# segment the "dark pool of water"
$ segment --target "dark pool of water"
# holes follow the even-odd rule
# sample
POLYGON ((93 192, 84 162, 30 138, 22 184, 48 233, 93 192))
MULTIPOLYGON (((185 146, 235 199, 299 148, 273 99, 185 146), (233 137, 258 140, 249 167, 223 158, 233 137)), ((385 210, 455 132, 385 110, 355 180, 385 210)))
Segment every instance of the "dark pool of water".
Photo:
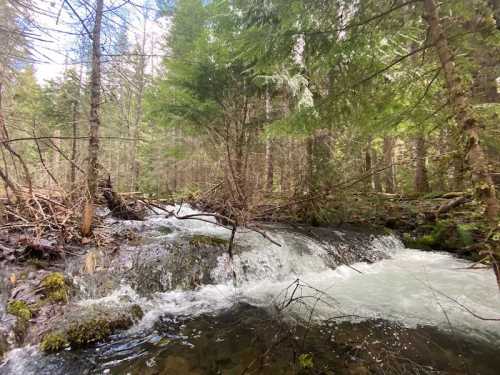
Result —
POLYGON ((47 356, 38 354, 30 358, 17 358, 16 361, 24 361, 24 368, 12 362, 0 372, 13 374, 14 364, 26 374, 48 375, 113 374, 150 375, 219 374, 229 375, 236 374, 431 374, 437 373, 498 375, 500 370, 500 347, 444 332, 431 327, 406 328, 381 320, 375 320, 356 323, 332 321, 306 327, 285 321, 263 309, 241 304, 232 309, 215 315, 204 315, 196 317, 178 317, 163 316, 149 332, 128 333, 114 336, 111 341, 83 350, 73 350, 47 356))

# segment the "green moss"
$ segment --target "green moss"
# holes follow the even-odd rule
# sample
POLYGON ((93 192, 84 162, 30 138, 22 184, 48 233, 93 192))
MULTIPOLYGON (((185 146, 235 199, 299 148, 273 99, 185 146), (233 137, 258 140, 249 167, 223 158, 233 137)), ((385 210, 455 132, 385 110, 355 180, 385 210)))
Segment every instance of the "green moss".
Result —
POLYGON ((404 235, 403 241, 406 247, 415 249, 430 250, 432 249, 435 244, 435 238, 431 235, 424 235, 420 237, 416 238, 414 238, 407 234, 404 235))
POLYGON ((446 249, 452 250, 463 249, 473 244, 472 231, 474 227, 473 225, 461 224, 457 224, 451 221, 444 220, 436 223, 436 225, 432 233, 436 241, 436 245, 446 249))
POLYGON ((84 346, 94 342, 100 341, 107 338, 116 330, 129 328, 133 324, 131 316, 123 315, 113 319, 109 319, 105 317, 92 319, 80 322, 76 322, 71 325, 67 331, 68 340, 72 346, 84 346))
POLYGON ((194 246, 227 246, 229 243, 229 241, 225 239, 221 239, 221 238, 202 235, 193 235, 190 239, 189 243, 194 246))
POLYGON ((437 240, 435 236, 432 234, 428 235, 425 235, 419 238, 419 240, 418 240, 422 246, 432 247, 436 245, 437 240))
POLYGON ((459 224, 457 227, 457 233, 460 241, 464 248, 472 245, 474 242, 473 235, 473 231, 477 229, 475 225, 473 224, 459 224))
POLYGON ((55 272, 45 276, 42 280, 42 286, 47 289, 55 289, 64 288, 66 285, 65 279, 63 274, 59 272, 55 272))
POLYGON ((31 309, 26 302, 19 300, 13 300, 8 303, 7 307, 7 311, 8 313, 13 315, 26 321, 28 321, 32 316, 32 311, 31 309))
POLYGON ((59 272, 55 272, 48 275, 42 279, 41 283, 47 298, 54 302, 68 302, 68 289, 69 289, 63 274, 59 272))
POLYGON ((409 247, 421 249, 433 249, 456 250, 461 250, 472 245, 474 241, 473 236, 473 231, 477 229, 475 225, 469 224, 458 224, 448 220, 442 220, 437 222, 434 226, 426 229, 429 233, 421 236, 415 239, 405 235, 405 244, 409 247))
POLYGON ((158 232, 159 232, 163 235, 167 235, 172 233, 173 231, 173 229, 169 227, 165 226, 161 226, 163 227, 158 228, 158 232))
POLYGON ((72 345, 77 346, 82 346, 87 344, 105 339, 111 335, 111 329, 109 323, 106 319, 94 319, 78 323, 75 323, 68 329, 67 334, 68 340, 72 345))
POLYGON ((84 347, 90 344, 107 339, 115 330, 129 328, 132 324, 131 317, 123 315, 116 319, 109 319, 106 317, 77 321, 70 324, 67 328, 47 334, 42 340, 40 344, 41 350, 45 352, 56 352, 62 350, 65 346, 80 347, 84 347))
POLYGON ((133 305, 130 310, 131 315, 134 319, 141 320, 144 315, 142 308, 138 305, 133 305))
POLYGON ((40 349, 44 352, 56 352, 61 350, 70 344, 62 333, 56 332, 45 335, 40 344, 40 349))
POLYGON ((143 311, 139 305, 131 305, 127 307, 116 307, 96 304, 91 306, 82 307, 74 305, 68 306, 64 314, 59 321, 54 323, 40 343, 40 348, 45 352, 55 352, 60 350, 69 345, 74 348, 85 347, 94 343, 105 340, 116 331, 126 329, 132 326, 134 322, 143 317, 143 311))

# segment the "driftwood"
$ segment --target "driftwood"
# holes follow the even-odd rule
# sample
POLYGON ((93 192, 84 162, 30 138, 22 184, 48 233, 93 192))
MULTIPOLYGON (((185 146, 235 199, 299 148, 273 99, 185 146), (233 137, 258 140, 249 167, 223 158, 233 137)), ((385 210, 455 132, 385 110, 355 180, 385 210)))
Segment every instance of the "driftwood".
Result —
POLYGON ((107 207, 111 210, 112 215, 118 218, 126 220, 144 220, 144 209, 133 207, 123 200, 121 196, 114 191, 112 185, 109 175, 106 182, 102 184, 102 192, 105 199, 107 207))

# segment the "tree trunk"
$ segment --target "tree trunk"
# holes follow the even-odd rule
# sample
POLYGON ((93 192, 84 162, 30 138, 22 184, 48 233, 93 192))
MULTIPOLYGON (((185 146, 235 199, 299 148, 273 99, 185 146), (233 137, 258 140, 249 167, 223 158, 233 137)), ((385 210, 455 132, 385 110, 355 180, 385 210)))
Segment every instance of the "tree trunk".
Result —
POLYGON ((425 193, 430 191, 429 186, 427 172, 426 161, 427 153, 425 136, 420 132, 415 139, 415 155, 416 159, 415 178, 414 182, 415 188, 415 192, 420 193, 425 193))
POLYGON ((98 157, 99 151, 99 136, 100 120, 99 113, 100 107, 101 63, 101 27, 103 11, 103 0, 96 0, 95 21, 92 38, 92 60, 91 71, 90 104, 89 129, 89 136, 88 153, 89 161, 87 178, 88 196, 82 228, 83 235, 88 236, 91 232, 91 226, 93 219, 93 206, 96 199, 99 171, 98 157))
POLYGON ((372 176, 372 178, 373 188, 375 192, 381 192, 383 191, 381 179, 381 175, 378 170, 380 168, 381 162, 381 161, 376 150, 372 148, 372 161, 374 164, 374 169, 375 173, 372 176))
POLYGON ((385 136, 383 143, 383 149, 384 165, 386 169, 384 172, 384 177, 385 193, 395 193, 395 182, 393 162, 393 157, 394 139, 393 137, 385 136))
POLYGON ((79 98, 73 103, 72 126, 72 135, 73 139, 71 141, 71 145, 70 168, 70 177, 69 175, 71 191, 76 188, 75 184, 76 180, 76 163, 78 148, 78 144, 77 140, 78 136, 78 102, 79 98))
POLYGON ((462 87, 462 82, 456 70, 454 58, 448 45, 448 41, 441 25, 437 7, 434 0, 424 0, 425 17, 428 24, 431 36, 439 57, 443 70, 452 106, 454 111, 454 116, 456 121, 467 140, 466 150, 467 154, 466 159, 471 170, 473 186, 476 196, 485 203, 488 217, 492 223, 496 223, 498 212, 498 205, 495 186, 489 173, 487 161, 479 140, 479 135, 480 125, 478 121, 474 116, 472 108, 468 100, 462 87))
POLYGON ((305 181, 307 193, 312 193, 314 189, 314 154, 313 156, 314 150, 314 137, 315 136, 311 135, 307 137, 306 142, 306 181, 305 181))
POLYGON ((60 163, 61 159, 60 154, 57 150, 58 149, 61 149, 61 133, 60 129, 55 129, 54 132, 54 141, 53 139, 54 147, 56 148, 53 152, 52 158, 53 170, 52 174, 57 178, 53 181, 54 183, 59 180, 60 172, 60 163))
POLYGON ((495 19, 497 28, 498 29, 500 30, 500 0, 489 0, 489 4, 493 11, 493 15, 495 19))
POLYGON ((464 174, 465 170, 464 166, 464 162, 462 154, 461 153, 453 156, 453 189, 456 191, 463 191, 465 187, 464 184, 464 178, 465 178, 464 174))
MULTIPOLYGON (((5 120, 3 116, 2 100, 3 90, 3 85, 0 81, 0 139, 4 148, 11 154, 13 162, 14 164, 14 157, 18 159, 24 171, 26 182, 28 184, 29 194, 32 195, 32 184, 30 172, 27 165, 18 153, 10 146, 9 139, 9 135, 6 127, 5 120)), ((4 175, 8 178, 8 174, 7 165, 6 166, 6 170, 4 175)), ((19 198, 18 191, 13 191, 17 198, 19 198)), ((9 186, 10 187, 14 186, 11 179, 9 186)), ((7 183, 7 181, 3 180, 7 183)))
MULTIPOLYGON (((367 144, 364 151, 364 171, 363 171, 365 174, 369 174, 373 172, 372 148, 372 142, 371 138, 367 140, 367 144)), ((366 180, 365 189, 367 191, 372 190, 374 189, 373 184, 373 174, 372 174, 369 179, 366 180)))
MULTIPOLYGON (((265 173, 266 177, 265 185, 266 183, 266 188, 265 190, 267 194, 271 194, 273 189, 274 172, 273 153, 273 141, 268 135, 266 138, 266 149, 265 151, 266 169, 265 173)), ((265 117, 266 123, 269 123, 271 119, 271 100, 268 88, 266 90, 265 107, 265 117)))
POLYGON ((70 184, 72 192, 76 189, 76 175, 78 152, 78 141, 77 139, 79 135, 78 126, 78 122, 80 115, 80 110, 81 90, 83 70, 83 66, 81 65, 79 75, 77 96, 73 104, 72 125, 72 136, 73 138, 71 142, 70 170, 70 184))
MULTIPOLYGON (((14 183, 10 178, 8 172, 7 165, 5 162, 5 171, 0 170, 0 178, 3 180, 7 197, 9 197, 8 189, 10 189, 15 196, 17 200, 21 200, 17 189, 14 183)), ((2 130, 2 134, 0 134, 0 141, 6 141, 7 139, 6 135, 4 134, 3 129, 5 128, 5 124, 3 115, 2 100, 2 84, 0 81, 0 130, 2 130)))
POLYGON ((132 175, 130 187, 131 191, 135 191, 139 188, 138 184, 140 169, 139 161, 137 159, 138 143, 138 139, 140 135, 141 122, 143 115, 143 100, 145 84, 145 80, 146 58, 145 54, 146 34, 146 26, 147 20, 146 15, 144 15, 142 36, 141 51, 137 68, 137 80, 136 84, 137 88, 136 97, 136 108, 134 121, 133 125, 132 136, 131 165, 132 175))

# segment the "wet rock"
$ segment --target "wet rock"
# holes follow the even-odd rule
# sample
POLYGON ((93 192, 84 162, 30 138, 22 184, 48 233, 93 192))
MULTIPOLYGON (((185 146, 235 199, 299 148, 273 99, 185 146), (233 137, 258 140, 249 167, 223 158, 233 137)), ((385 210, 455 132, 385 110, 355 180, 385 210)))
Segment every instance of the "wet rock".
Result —
POLYGON ((6 353, 9 349, 9 347, 7 337, 8 337, 6 333, 4 331, 0 330, 0 360, 3 356, 5 352, 6 353))
POLYGON ((0 314, 0 341, 7 342, 9 349, 29 343, 36 343, 40 333, 46 328, 47 322, 55 316, 60 315, 64 305, 67 302, 70 290, 70 286, 64 275, 58 272, 50 272, 42 270, 33 271, 31 267, 11 268, 9 279, 10 286, 5 292, 6 303, 5 308, 5 314, 0 314))
POLYGON ((400 244, 394 243, 394 237, 390 236, 385 236, 384 233, 375 233, 367 231, 363 232, 357 228, 351 229, 346 228, 341 231, 326 227, 318 228, 304 227, 298 229, 299 232, 321 244, 327 252, 329 256, 325 260, 328 265, 332 268, 342 265, 348 265, 361 262, 373 263, 380 260, 390 258, 386 251, 382 250, 384 248, 397 248, 400 244))
POLYGON ((159 246, 154 246, 142 250, 139 257, 135 258, 133 266, 126 276, 128 282, 138 293, 146 295, 156 292, 162 292, 179 288, 186 289, 193 289, 203 284, 210 284, 216 281, 211 272, 217 266, 218 258, 226 254, 228 241, 221 238, 197 235, 182 239, 175 243, 166 242, 159 246))

